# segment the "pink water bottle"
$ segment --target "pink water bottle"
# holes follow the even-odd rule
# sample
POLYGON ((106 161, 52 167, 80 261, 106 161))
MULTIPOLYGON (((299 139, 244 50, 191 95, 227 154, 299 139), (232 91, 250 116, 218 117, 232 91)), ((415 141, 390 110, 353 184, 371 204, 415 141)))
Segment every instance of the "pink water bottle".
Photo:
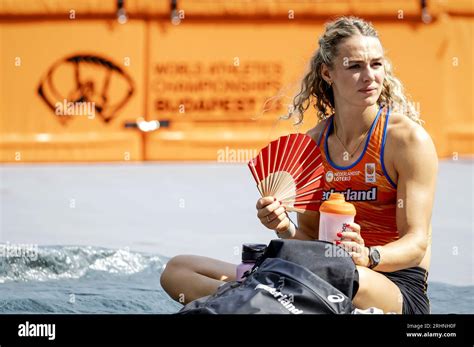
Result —
POLYGON ((256 260, 263 254, 267 246, 264 244, 243 244, 242 249, 242 263, 237 266, 236 275, 236 281, 242 281, 245 272, 252 269, 255 264, 256 260))
POLYGON ((341 232, 345 223, 352 223, 356 214, 356 210, 353 204, 346 202, 343 194, 339 193, 332 193, 328 199, 322 203, 319 210, 320 214, 319 233, 319 240, 322 240, 332 242, 341 239, 337 236, 337 232, 341 232))

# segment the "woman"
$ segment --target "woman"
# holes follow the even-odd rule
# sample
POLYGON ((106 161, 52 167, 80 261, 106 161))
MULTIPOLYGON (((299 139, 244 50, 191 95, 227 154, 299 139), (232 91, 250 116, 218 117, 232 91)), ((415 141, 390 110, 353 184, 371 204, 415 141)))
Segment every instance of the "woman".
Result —
MULTIPOLYGON (((301 91, 294 99, 294 109, 301 119, 313 99, 320 122, 307 133, 320 145, 326 175, 324 199, 332 192, 340 192, 356 207, 357 213, 354 223, 341 230, 335 242, 349 251, 359 271, 359 288, 352 302, 359 310, 377 306, 385 312, 409 314, 430 314, 429 302, 426 292, 431 253, 431 217, 438 163, 435 147, 430 137, 422 127, 417 112, 405 97, 401 83, 394 77, 376 32, 370 24, 361 19, 353 17, 342 17, 326 25, 325 32, 319 41, 319 48, 311 59, 310 70, 303 79, 301 91)), ((235 265, 205 257, 191 256, 177 256, 169 262, 161 278, 162 287, 175 299, 185 303, 214 292, 222 282, 235 279, 235 265)), ((292 224, 284 208, 272 197, 264 197, 257 201, 257 216, 266 227, 275 231, 279 237, 306 240, 318 240, 319 214, 298 216, 298 227, 292 224)))

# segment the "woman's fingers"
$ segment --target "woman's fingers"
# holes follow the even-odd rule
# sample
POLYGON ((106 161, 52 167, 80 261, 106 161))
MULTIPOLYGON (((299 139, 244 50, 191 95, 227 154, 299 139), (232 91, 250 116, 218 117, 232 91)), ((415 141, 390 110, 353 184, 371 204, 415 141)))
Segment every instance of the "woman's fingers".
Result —
POLYGON ((360 225, 356 223, 348 223, 343 225, 343 230, 338 234, 341 238, 341 241, 335 241, 335 243, 343 248, 349 253, 353 260, 356 265, 367 266, 363 264, 364 260, 363 256, 365 247, 365 242, 360 233, 361 229, 360 225))
POLYGON ((289 225, 289 220, 286 211, 285 207, 278 201, 273 197, 263 197, 257 201, 256 207, 258 211, 257 216, 260 220, 263 225, 271 230, 275 230, 279 232, 287 230, 289 225))
POLYGON ((280 232, 287 230, 289 225, 289 220, 286 215, 287 214, 282 214, 269 223, 265 225, 268 228, 275 231, 280 232))
POLYGON ((336 244, 344 248, 347 252, 351 252, 360 253, 362 250, 362 245, 356 242, 348 241, 336 241, 336 244))
POLYGON ((359 224, 355 223, 351 222, 353 223, 345 223, 344 226, 343 231, 352 231, 360 234, 361 228, 359 224))
POLYGON ((350 231, 345 231, 347 232, 341 232, 342 238, 341 236, 341 241, 352 241, 356 242, 360 244, 363 244, 363 240, 359 233, 350 231))
POLYGON ((258 199, 256 206, 256 209, 259 210, 271 204, 277 200, 274 197, 270 196, 267 197, 265 197, 258 199))
POLYGON ((280 206, 274 211, 268 215, 264 217, 263 217, 259 219, 263 222, 261 223, 267 224, 271 222, 280 217, 280 221, 284 219, 285 216, 286 218, 285 212, 285 208, 282 206, 280 206))
POLYGON ((268 216, 276 210, 281 206, 279 202, 277 201, 274 202, 258 210, 257 215, 260 219, 264 218, 268 216))

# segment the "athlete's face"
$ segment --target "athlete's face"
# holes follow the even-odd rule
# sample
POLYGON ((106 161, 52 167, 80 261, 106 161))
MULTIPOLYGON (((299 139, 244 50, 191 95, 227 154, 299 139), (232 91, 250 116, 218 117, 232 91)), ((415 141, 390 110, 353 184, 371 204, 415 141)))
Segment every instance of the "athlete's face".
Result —
POLYGON ((338 46, 338 54, 334 62, 333 68, 329 70, 323 66, 323 74, 329 74, 330 80, 334 82, 333 88, 336 104, 341 102, 350 104, 354 106, 370 106, 376 103, 382 91, 382 87, 385 76, 384 63, 384 55, 382 46, 377 38, 359 35, 355 35, 342 41, 338 46))

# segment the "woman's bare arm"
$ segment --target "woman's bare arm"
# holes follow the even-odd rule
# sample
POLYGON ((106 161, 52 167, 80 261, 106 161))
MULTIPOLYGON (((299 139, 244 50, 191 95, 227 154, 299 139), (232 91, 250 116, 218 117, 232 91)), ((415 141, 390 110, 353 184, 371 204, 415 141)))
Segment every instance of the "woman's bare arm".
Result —
POLYGON ((418 266, 424 257, 429 242, 429 229, 432 212, 438 168, 438 158, 434 144, 426 131, 419 126, 411 129, 408 134, 397 140, 397 150, 395 162, 395 168, 398 173, 397 194, 397 207, 396 218, 397 228, 400 234, 400 239, 382 246, 376 246, 381 255, 381 262, 375 269, 379 271, 391 272, 410 267, 418 266))
POLYGON ((298 227, 294 239, 305 240, 317 240, 319 235, 319 216, 320 216, 319 212, 313 212, 315 213, 297 214, 298 227))

